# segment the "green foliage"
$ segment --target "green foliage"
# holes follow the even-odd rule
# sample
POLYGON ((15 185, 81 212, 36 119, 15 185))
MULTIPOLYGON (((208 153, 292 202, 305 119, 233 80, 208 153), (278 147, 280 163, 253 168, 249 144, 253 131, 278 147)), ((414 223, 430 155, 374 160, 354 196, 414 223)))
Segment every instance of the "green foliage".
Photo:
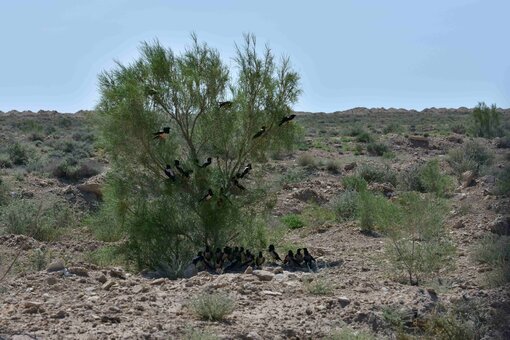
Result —
POLYGON ((0 226, 2 226, 5 233, 20 234, 29 236, 41 241, 52 241, 58 238, 62 231, 72 226, 74 222, 73 210, 64 202, 56 199, 48 199, 43 202, 37 203, 30 200, 22 199, 14 200, 8 205, 2 208, 2 213, 0 217, 0 226))
POLYGON ((192 328, 188 328, 190 329, 187 329, 184 335, 183 339, 190 340, 218 340, 221 339, 217 336, 211 333, 205 331, 199 330, 192 328))
POLYGON ((338 160, 328 159, 328 161, 326 163, 326 170, 333 174, 339 174, 341 171, 341 166, 338 160))
POLYGON ((10 195, 9 186, 5 182, 0 176, 0 208, 8 204, 10 200, 10 195))
POLYGON ((297 161, 300 166, 306 167, 313 168, 317 167, 317 163, 318 163, 314 156, 310 153, 303 153, 298 157, 297 161))
POLYGON ((52 168, 51 173, 55 178, 63 179, 73 181, 77 181, 97 175, 101 172, 99 164, 97 162, 90 160, 82 160, 78 161, 73 157, 68 157, 63 159, 52 168))
POLYGON ((0 168, 11 168, 13 165, 10 155, 7 153, 0 153, 0 168))
POLYGON ((302 219, 304 220, 304 224, 310 226, 319 226, 329 222, 333 222, 337 219, 334 211, 327 206, 320 206, 316 204, 311 204, 305 208, 301 214, 302 219))
POLYGON ((362 177, 358 175, 350 175, 352 176, 347 176, 342 178, 342 184, 346 190, 349 190, 359 192, 367 190, 368 186, 368 184, 366 180, 362 177))
POLYGON ((498 174, 497 179, 497 191, 499 195, 510 195, 510 167, 507 166, 498 174))
POLYGON ((373 193, 369 191, 361 191, 358 196, 358 214, 360 227, 362 232, 369 234, 373 232, 381 214, 384 214, 386 209, 391 206, 388 202, 386 198, 380 195, 373 193))
POLYGON ((330 340, 372 340, 377 339, 370 332, 362 330, 353 330, 347 327, 345 327, 340 330, 335 331, 326 336, 325 339, 330 340))
POLYGON ((399 183, 403 190, 433 193, 440 197, 445 197, 453 190, 454 182, 452 178, 446 174, 442 174, 439 164, 439 161, 434 159, 427 162, 427 163, 420 165, 415 165, 403 172, 400 176, 399 183))
POLYGON ((474 130, 475 136, 483 137, 488 138, 493 138, 502 135, 501 120, 501 113, 497 109, 496 105, 494 103, 490 108, 483 102, 481 102, 474 108, 472 116, 474 123, 474 130))
POLYGON ((460 175, 464 172, 470 170, 479 175, 486 167, 492 164, 494 157, 493 153, 485 146, 476 140, 466 142, 462 147, 451 150, 448 154, 448 162, 456 174, 460 175))
POLYGON ((268 47, 262 54, 257 51, 254 36, 247 35, 243 46, 237 46, 234 61, 237 70, 231 74, 216 49, 198 42, 195 36, 190 47, 180 54, 161 46, 158 42, 142 44, 140 58, 128 66, 120 65, 99 77, 101 97, 96 117, 101 136, 100 142, 111 156, 112 176, 108 179, 113 188, 113 196, 105 198, 105 206, 117 214, 116 220, 123 223, 130 258, 140 267, 155 267, 165 264, 178 273, 199 247, 206 245, 223 247, 227 241, 236 241, 237 231, 253 226, 251 210, 255 203, 265 198, 258 182, 249 182, 244 178, 238 180, 247 190, 240 190, 232 179, 249 163, 264 161, 269 154, 290 149, 303 133, 294 120, 278 126, 282 118, 292 113, 291 107, 297 100, 300 93, 298 74, 291 70, 289 59, 283 58, 278 64, 268 47), (153 133, 166 126, 171 127, 166 139, 153 139, 153 133), (194 171, 188 178, 181 175, 174 166, 174 160, 179 160, 182 168, 194 171), (168 163, 176 173, 175 182, 166 177, 164 170, 168 163), (212 164, 205 168, 198 167, 210 156, 213 160, 212 164), (231 106, 219 108, 218 101, 231 101, 231 106), (210 189, 214 192, 211 200, 201 200, 210 189), (260 137, 253 137, 264 125, 267 129, 260 137))
POLYGON ((333 200, 331 204, 332 208, 336 215, 338 221, 345 221, 352 220, 356 217, 358 208, 358 204, 359 196, 358 191, 350 189, 342 192, 333 200))
POLYGON ((286 184, 298 183, 303 181, 307 178, 309 174, 306 169, 305 169, 298 167, 288 168, 279 178, 278 181, 281 186, 285 185, 286 184))
POLYGON ((376 156, 381 156, 386 153, 389 152, 389 148, 386 144, 374 142, 370 142, 367 146, 367 151, 369 155, 376 156))
POLYGON ((220 321, 225 319, 225 317, 232 313, 234 309, 235 303, 233 299, 226 295, 218 293, 203 293, 191 300, 190 306, 192 311, 203 320, 212 321, 220 321))
POLYGON ((106 246, 97 249, 86 254, 85 258, 87 262, 94 264, 100 267, 114 266, 125 265, 125 258, 122 249, 116 246, 106 246))
POLYGON ((43 270, 47 267, 48 263, 48 253, 47 249, 44 249, 38 248, 34 250, 31 253, 29 260, 31 262, 32 266, 35 271, 39 271, 43 270))
POLYGON ((367 132, 366 131, 362 131, 361 133, 356 136, 356 141, 358 142, 365 143, 369 143, 373 141, 374 140, 372 136, 367 132))
POLYGON ((290 214, 283 216, 281 219, 282 223, 283 223, 291 229, 297 229, 301 228, 305 226, 305 224, 299 215, 295 214, 290 214))
POLYGON ((389 166, 381 164, 369 164, 365 163, 358 167, 356 174, 369 183, 389 183, 395 186, 397 185, 397 178, 395 172, 391 170, 389 166))
POLYGON ((383 133, 386 134, 392 133, 396 133, 398 134, 403 132, 404 131, 402 127, 399 123, 394 123, 394 122, 387 125, 385 126, 383 130, 383 133))
POLYGON ((333 294, 334 289, 332 284, 329 280, 319 277, 318 277, 308 282, 305 282, 304 285, 307 292, 313 295, 324 296, 333 294))
POLYGON ((476 261, 487 264, 493 268, 493 270, 487 274, 488 283, 492 286, 499 286, 510 282, 510 236, 490 234, 480 240, 478 244, 475 246, 474 257, 476 261))
POLYGON ((409 284, 418 284, 423 276, 436 273, 447 268, 454 251, 454 247, 444 229, 443 223, 447 210, 446 204, 441 200, 413 192, 402 194, 397 204, 393 204, 387 209, 383 210, 383 214, 379 213, 378 220, 383 232, 390 238, 386 251, 391 264, 397 272, 407 274, 409 284))
POLYGON ((17 142, 9 146, 7 150, 11 161, 14 165, 23 165, 27 164, 28 161, 30 156, 30 151, 27 145, 17 142))

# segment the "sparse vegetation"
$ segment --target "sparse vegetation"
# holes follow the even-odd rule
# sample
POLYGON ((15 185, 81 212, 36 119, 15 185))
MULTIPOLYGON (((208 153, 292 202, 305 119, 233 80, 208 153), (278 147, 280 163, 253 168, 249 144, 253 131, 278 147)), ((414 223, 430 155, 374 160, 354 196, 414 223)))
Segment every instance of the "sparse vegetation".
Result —
POLYGON ((234 309, 235 303, 233 299, 228 296, 224 294, 218 293, 203 293, 193 299, 190 303, 191 310, 199 317, 204 320, 211 321, 221 321, 225 319, 225 317, 232 313, 234 309))
POLYGON ((448 153, 448 161, 455 174, 460 175, 466 171, 470 170, 476 174, 480 174, 488 166, 492 164, 494 157, 493 153, 485 146, 481 143, 475 140, 466 142, 463 146, 452 150, 448 153))
POLYGON ((360 176, 358 175, 350 175, 352 176, 347 176, 342 178, 342 184, 346 190, 350 190, 358 192, 360 192, 368 189, 368 184, 366 180, 360 176))
POLYGON ((386 199, 380 195, 375 194, 369 191, 361 191, 358 196, 358 210, 359 224, 362 232, 366 234, 371 234, 373 233, 378 220, 380 214, 382 214, 384 209, 386 209, 389 205, 386 199))
POLYGON ((298 157, 297 162, 300 166, 313 168, 317 167, 318 162, 317 161, 314 156, 310 153, 303 153, 298 157))
POLYGON ((328 280, 324 278, 319 277, 307 282, 304 283, 305 287, 308 292, 309 293, 313 295, 317 295, 321 296, 330 295, 334 292, 332 283, 328 280))
POLYGON ((490 108, 483 102, 481 102, 474 108, 472 116, 474 123, 474 132, 475 136, 483 137, 488 138, 493 138, 502 135, 501 120, 501 113, 497 111, 497 107, 494 103, 490 108))
POLYGON ((299 215, 295 214, 290 214, 286 215, 281 218, 282 222, 286 225, 291 229, 297 229, 301 228, 305 226, 305 224, 299 215))
POLYGON ((386 144, 374 142, 370 142, 367 146, 367 151, 369 155, 376 156, 383 156, 384 154, 389 152, 389 148, 386 144))
POLYGON ((326 163, 326 170, 333 174, 338 174, 341 172, 341 168, 340 164, 338 160, 328 159, 328 161, 326 163))
POLYGON ((395 173, 391 169, 389 166, 381 164, 371 164, 365 163, 358 168, 356 173, 367 182, 370 183, 376 182, 377 183, 389 183, 395 186, 397 185, 397 177, 395 173))
POLYGON ((474 257, 476 261, 489 265, 493 270, 489 273, 488 271, 487 280, 490 286, 499 286, 510 282, 510 236, 489 234, 480 240, 478 244, 475 247, 474 257))
POLYGON ((358 209, 358 204, 359 196, 358 191, 350 189, 352 190, 344 190, 331 204, 332 208, 336 215, 338 221, 346 221, 354 219, 356 217, 358 209))
POLYGON ((440 197, 445 197, 454 189, 454 182, 451 177, 441 172, 438 160, 431 160, 426 163, 421 165, 415 165, 400 174, 399 183, 402 189, 408 191, 416 191, 424 193, 433 193, 440 197))
POLYGON ((329 334, 325 339, 330 340, 372 340, 376 339, 373 334, 367 331, 363 330, 354 330, 347 327, 345 327, 340 330, 335 331, 329 334))

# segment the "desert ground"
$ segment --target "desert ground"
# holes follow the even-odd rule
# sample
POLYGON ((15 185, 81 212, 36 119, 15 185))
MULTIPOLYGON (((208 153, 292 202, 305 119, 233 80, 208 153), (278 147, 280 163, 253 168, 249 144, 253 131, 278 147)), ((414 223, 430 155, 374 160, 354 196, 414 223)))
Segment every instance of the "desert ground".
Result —
MULTIPOLYGON (((54 112, 0 112, 0 339, 336 339, 510 339, 510 286, 508 282, 510 218, 510 197, 499 188, 510 165, 510 142, 507 137, 489 139, 472 137, 469 132, 471 110, 466 108, 413 110, 356 108, 351 110, 326 114, 298 112, 294 123, 304 126, 303 140, 292 153, 270 155, 265 163, 255 165, 253 178, 262 178, 269 193, 263 203, 270 211, 267 223, 267 243, 274 243, 281 257, 290 249, 307 248, 317 261, 317 272, 266 262, 260 270, 220 274, 203 271, 189 278, 169 279, 134 269, 114 251, 124 241, 109 231, 107 222, 100 226, 91 224, 90 219, 102 206, 102 186, 109 168, 108 159, 88 122, 86 111, 69 114, 54 112), (430 160, 437 160, 441 174, 451 180, 451 188, 443 195, 448 208, 444 218, 444 230, 454 248, 446 266, 423 277, 416 286, 394 270, 387 255, 392 241, 375 225, 372 233, 360 232, 360 218, 338 206, 346 200, 347 177, 376 174, 366 178, 369 191, 382 193, 386 200, 398 199, 406 189, 404 179, 430 160), (219 321, 202 320, 192 308, 193 298, 208 293, 224 293, 233 303, 233 311, 219 321), (453 150, 460 150, 475 143, 492 158, 475 172, 457 172, 451 160, 453 150), (39 234, 26 234, 25 226, 44 225, 39 234), (503 245, 491 253, 494 244, 503 245)), ((510 110, 502 110, 503 124, 509 125, 510 110)))

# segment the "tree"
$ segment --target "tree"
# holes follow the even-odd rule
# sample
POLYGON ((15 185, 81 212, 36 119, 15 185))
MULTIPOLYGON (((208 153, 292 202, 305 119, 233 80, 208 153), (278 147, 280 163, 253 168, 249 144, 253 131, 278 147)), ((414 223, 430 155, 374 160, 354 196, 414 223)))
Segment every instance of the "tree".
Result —
POLYGON ((192 35, 192 45, 179 55, 157 42, 141 44, 141 58, 127 66, 118 63, 115 69, 102 73, 99 77, 101 99, 97 107, 97 120, 104 146, 110 155, 112 167, 109 177, 111 197, 105 204, 115 206, 118 220, 122 222, 126 232, 129 256, 141 267, 170 266, 175 274, 186 263, 197 248, 205 245, 220 247, 237 238, 251 225, 254 205, 260 197, 260 182, 249 181, 252 173, 241 175, 247 166, 263 160, 268 152, 291 148, 301 132, 300 127, 292 121, 281 122, 292 113, 291 105, 296 102, 300 93, 298 74, 291 69, 289 59, 284 57, 277 63, 272 52, 267 46, 262 54, 258 52, 254 35, 246 35, 242 46, 236 45, 235 71, 231 72, 217 51, 192 35), (202 167, 209 157, 212 164, 202 167))
POLYGON ((501 117, 501 113, 497 111, 496 105, 494 104, 489 108, 484 102, 480 102, 473 110, 473 115, 475 134, 476 136, 488 138, 493 138, 501 135, 502 130, 500 125, 501 117))

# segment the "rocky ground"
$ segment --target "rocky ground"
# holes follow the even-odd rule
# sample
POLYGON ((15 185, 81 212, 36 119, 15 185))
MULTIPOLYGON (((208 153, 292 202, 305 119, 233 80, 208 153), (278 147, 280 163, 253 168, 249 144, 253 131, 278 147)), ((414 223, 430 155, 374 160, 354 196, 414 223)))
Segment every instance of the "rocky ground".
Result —
MULTIPOLYGON (((51 250, 52 262, 39 270, 25 270, 19 265, 0 283, 0 339, 68 338, 73 339, 120 339, 127 338, 166 339, 205 338, 214 336, 225 339, 317 339, 331 336, 346 328, 361 336, 357 331, 369 332, 377 338, 398 338, 404 332, 418 336, 422 334, 421 323, 436 309, 460 304, 480 310, 484 317, 481 322, 489 327, 485 338, 510 338, 510 288, 508 284, 494 288, 487 285, 484 276, 492 268, 474 261, 471 255, 473 246, 479 239, 495 230, 508 230, 509 198, 493 195, 494 176, 486 175, 467 185, 460 183, 450 199, 452 208, 447 217, 447 227, 456 247, 455 268, 417 287, 401 282, 388 273, 384 252, 385 238, 361 234, 355 221, 346 222, 330 221, 319 226, 288 231, 285 236, 286 242, 305 245, 320 263, 335 264, 321 267, 317 272, 295 271, 275 265, 268 265, 254 272, 216 275, 203 272, 188 279, 150 279, 139 273, 132 273, 120 267, 101 267, 88 262, 84 254, 104 246, 103 242, 93 239, 86 227, 77 228, 72 234, 54 242, 40 242, 29 237, 9 234, 0 236, 1 276, 13 259, 19 253, 19 263, 29 263, 28 253, 36 249, 51 250), (222 292, 235 300, 235 310, 222 322, 202 321, 189 308, 191 299, 204 292, 222 292), (392 315, 397 315, 402 328, 398 330, 392 324, 392 315), (324 285, 324 296, 312 288, 324 285)), ((355 171, 353 163, 371 162, 374 158, 337 149, 333 140, 326 148, 312 148, 308 151, 318 158, 337 159, 340 163, 340 171, 333 174, 320 165, 311 176, 285 184, 276 193, 274 216, 302 212, 310 203, 327 204, 342 190, 341 177, 355 171)), ((386 140, 399 157, 391 163, 391 168, 398 172, 412 164, 436 157, 443 159, 449 149, 456 147, 466 136, 427 136, 427 144, 423 145, 400 134, 387 134, 386 140)), ((94 178, 79 184, 64 183, 57 180, 28 175, 19 190, 41 199, 49 190, 76 204, 89 204, 101 197, 94 178)), ((273 161, 267 169, 267 175, 299 167, 297 161, 303 150, 294 155, 273 161)), ((509 149, 498 149, 488 141, 489 146, 498 156, 496 166, 506 167, 505 156, 509 149)), ((317 139, 317 135, 307 136, 308 142, 317 139)))

